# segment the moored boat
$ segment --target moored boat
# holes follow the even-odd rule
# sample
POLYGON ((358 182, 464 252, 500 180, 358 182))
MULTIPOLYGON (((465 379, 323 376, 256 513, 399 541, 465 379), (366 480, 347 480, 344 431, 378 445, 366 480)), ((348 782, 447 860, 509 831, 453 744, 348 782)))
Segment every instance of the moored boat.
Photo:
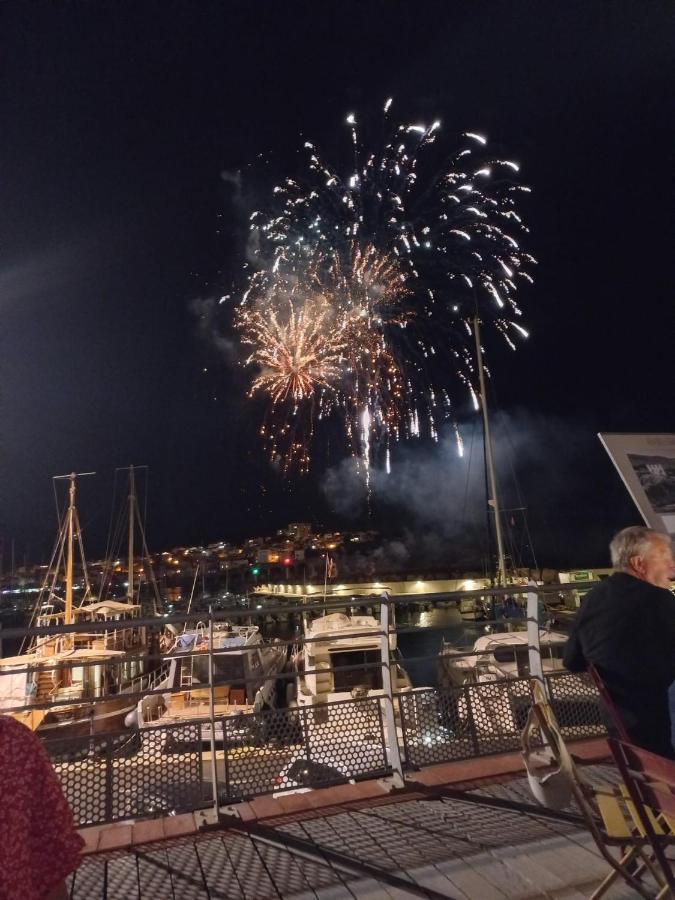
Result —
MULTIPOLYGON (((36 636, 22 654, 0 659, 0 711, 4 710, 44 737, 62 739, 87 736, 121 730, 136 701, 131 695, 146 689, 152 675, 148 670, 149 636, 146 627, 137 623, 141 616, 141 606, 133 600, 133 537, 129 538, 130 558, 126 601, 96 598, 90 584, 76 504, 76 474, 62 476, 69 480, 69 501, 31 622, 31 627, 79 626, 78 630, 36 636), (75 554, 76 544, 80 552, 84 593, 78 606, 73 603, 75 554), (60 597, 57 585, 63 573, 65 593, 60 597)), ((132 503, 130 514, 131 529, 135 510, 132 503)), ((131 482, 133 498, 133 469, 131 482)))
POLYGON ((155 687, 160 692, 141 698, 136 707, 136 720, 139 727, 146 728, 155 725, 176 725, 200 722, 202 741, 211 739, 211 724, 202 720, 209 718, 211 713, 210 662, 213 666, 213 711, 216 722, 215 740, 224 741, 222 720, 227 718, 226 731, 228 737, 240 739, 242 731, 251 730, 252 714, 276 707, 277 679, 286 664, 287 651, 285 644, 264 641, 257 626, 214 623, 211 639, 207 625, 200 623, 195 627, 176 634, 167 659, 165 676, 155 687))

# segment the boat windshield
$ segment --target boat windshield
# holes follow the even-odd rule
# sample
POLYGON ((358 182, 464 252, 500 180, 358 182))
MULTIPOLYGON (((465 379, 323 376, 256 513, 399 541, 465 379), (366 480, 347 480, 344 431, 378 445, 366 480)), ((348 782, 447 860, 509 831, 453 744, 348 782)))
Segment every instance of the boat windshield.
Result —
MULTIPOLYGON (((245 683, 244 661, 242 656, 238 654, 213 654, 215 682, 219 683, 228 682, 245 683)), ((208 662, 208 656, 192 656, 194 677, 201 683, 208 683, 209 679, 208 662)))
MULTIPOLYGON (((495 649, 493 653, 494 658, 497 663, 507 664, 516 662, 519 677, 527 677, 529 674, 529 652, 526 646, 517 646, 512 645, 495 649)), ((564 644, 556 644, 541 647, 541 657, 544 664, 548 661, 561 661, 564 653, 564 644)), ((554 666, 556 669, 560 666, 554 666)))
POLYGON ((382 679, 381 658, 379 650, 330 651, 330 656, 333 673, 335 691, 347 691, 358 686, 365 686, 369 689, 382 689, 382 679), (354 667, 347 669, 340 669, 347 666, 354 667))

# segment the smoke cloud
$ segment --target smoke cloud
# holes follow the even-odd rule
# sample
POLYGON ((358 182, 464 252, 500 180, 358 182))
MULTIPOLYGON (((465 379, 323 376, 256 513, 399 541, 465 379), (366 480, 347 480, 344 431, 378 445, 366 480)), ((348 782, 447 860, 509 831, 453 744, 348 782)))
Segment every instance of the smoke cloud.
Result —
POLYGON ((228 364, 233 366, 237 363, 239 354, 239 346, 238 342, 223 332, 221 318, 219 314, 221 301, 211 297, 195 298, 189 302, 190 311, 195 316, 197 323, 197 333, 200 339, 215 348, 228 364))
MULTIPOLYGON (((330 507, 346 521, 362 522, 371 506, 375 528, 381 523, 384 531, 396 523, 407 558, 389 543, 382 546, 396 572, 413 560, 419 565, 462 565, 487 554, 487 512, 482 430, 478 417, 459 426, 464 445, 464 457, 459 457, 455 435, 449 429, 436 444, 408 442, 393 449, 390 475, 380 466, 370 469, 371 494, 368 498, 362 465, 352 458, 327 471, 321 488, 330 507)), ((505 539, 516 564, 532 565, 538 553, 537 543, 547 557, 565 555, 564 541, 556 539, 568 530, 570 519, 581 515, 578 498, 570 496, 570 484, 575 482, 583 493, 584 462, 590 453, 601 453, 594 430, 580 422, 573 423, 556 417, 546 417, 520 410, 513 413, 496 413, 492 419, 493 446, 505 539)), ((355 563, 356 568, 369 566, 368 561, 355 563)), ((491 528, 495 517, 490 512, 491 528)))

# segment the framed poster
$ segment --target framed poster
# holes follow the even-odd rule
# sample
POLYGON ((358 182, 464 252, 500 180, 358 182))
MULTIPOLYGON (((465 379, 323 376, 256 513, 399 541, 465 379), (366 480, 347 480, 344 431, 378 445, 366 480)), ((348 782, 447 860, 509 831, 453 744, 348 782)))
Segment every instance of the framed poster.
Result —
POLYGON ((611 458, 647 525, 652 528, 675 537, 675 434, 614 434, 600 433, 599 437, 611 458))

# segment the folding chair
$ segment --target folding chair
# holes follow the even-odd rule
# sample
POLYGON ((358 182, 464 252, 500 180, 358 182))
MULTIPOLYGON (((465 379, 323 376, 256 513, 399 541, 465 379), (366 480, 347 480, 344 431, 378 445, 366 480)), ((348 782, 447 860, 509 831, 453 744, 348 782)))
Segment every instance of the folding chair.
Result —
POLYGON ((665 897, 669 892, 675 898, 675 877, 664 851, 665 847, 675 842, 675 762, 643 749, 626 741, 609 738, 609 745, 626 788, 633 818, 641 835, 647 839, 666 885, 657 897, 665 897))
MULTIPOLYGON (((653 898, 655 894, 639 879, 646 869, 650 871, 659 886, 658 897, 665 897, 670 885, 657 855, 658 867, 645 848, 654 847, 637 806, 644 810, 644 804, 635 802, 629 790, 622 790, 622 785, 592 784, 580 774, 564 740, 552 709, 539 682, 532 679, 533 705, 527 728, 537 727, 560 772, 566 776, 572 794, 600 853, 612 869, 588 899, 596 900, 605 894, 619 876, 642 897, 653 898), (619 858, 612 852, 612 848, 620 848, 619 858)), ((673 810, 675 819, 675 793, 673 799, 673 810)))
POLYGON ((675 898, 675 885, 671 868, 663 851, 663 846, 672 843, 675 839, 675 762, 640 748, 633 744, 615 705, 596 667, 591 663, 588 671, 599 692, 603 704, 617 736, 609 739, 610 749, 624 781, 625 793, 630 799, 633 818, 639 819, 639 832, 650 841, 654 856, 669 889, 675 898))

